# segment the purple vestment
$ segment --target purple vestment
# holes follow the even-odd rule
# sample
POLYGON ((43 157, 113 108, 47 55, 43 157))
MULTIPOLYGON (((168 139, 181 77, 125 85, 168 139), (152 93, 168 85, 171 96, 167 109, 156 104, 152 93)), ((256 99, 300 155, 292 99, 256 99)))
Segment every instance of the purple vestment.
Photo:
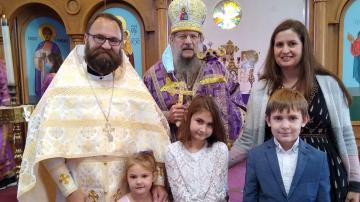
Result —
MULTIPOLYGON (((198 95, 209 95, 213 97, 219 108, 222 115, 222 118, 230 140, 233 141, 237 138, 240 132, 241 124, 241 120, 240 107, 245 107, 244 102, 243 104, 241 93, 239 89, 239 84, 230 78, 226 69, 218 60, 214 59, 204 62, 199 72, 199 74, 192 88, 192 96, 185 96, 184 100, 184 104, 187 105, 187 100, 191 100, 192 97, 198 95)), ((169 92, 160 90, 168 83, 177 81, 173 72, 167 72, 162 62, 160 61, 147 71, 144 77, 144 82, 147 87, 160 108, 164 111, 170 110, 171 106, 177 103, 178 99, 178 95, 176 94, 171 95, 169 92)), ((176 137, 176 126, 170 124, 173 136, 171 141, 174 141, 174 137, 176 137)))
MULTIPOLYGON (((14 160, 12 153, 11 146, 9 143, 9 137, 7 133, 1 125, 0 128, 0 188, 5 186, 13 181, 9 181, 9 178, 14 176, 15 161, 14 160)), ((7 85, 6 71, 5 64, 1 59, 0 62, 0 104, 1 106, 10 104, 10 98, 7 85)))

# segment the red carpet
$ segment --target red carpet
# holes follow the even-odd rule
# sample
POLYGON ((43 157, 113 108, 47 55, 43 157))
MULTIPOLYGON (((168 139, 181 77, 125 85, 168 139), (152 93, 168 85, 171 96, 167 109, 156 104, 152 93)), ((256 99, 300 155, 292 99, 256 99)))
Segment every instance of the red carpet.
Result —
POLYGON ((17 202, 16 193, 17 195, 17 186, 12 186, 10 187, 9 187, 3 190, 0 190, 0 202, 17 202))

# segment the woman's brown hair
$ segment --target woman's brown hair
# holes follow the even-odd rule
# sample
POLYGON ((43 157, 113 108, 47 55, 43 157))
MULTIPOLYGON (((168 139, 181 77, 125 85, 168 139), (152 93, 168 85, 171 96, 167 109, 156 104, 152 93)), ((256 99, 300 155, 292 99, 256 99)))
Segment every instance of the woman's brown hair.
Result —
POLYGON ((347 90, 342 81, 334 74, 324 68, 321 64, 317 62, 314 55, 313 50, 312 44, 307 30, 303 23, 296 20, 289 19, 284 21, 276 27, 271 37, 270 44, 268 51, 267 56, 265 60, 264 70, 262 74, 259 79, 261 80, 264 79, 269 87, 269 94, 271 94, 277 89, 282 88, 283 76, 281 69, 278 65, 275 60, 274 50, 275 38, 279 32, 287 30, 291 30, 295 32, 298 36, 302 44, 302 56, 299 64, 300 68, 299 82, 297 83, 296 87, 300 87, 304 89, 304 97, 309 98, 313 89, 316 75, 328 75, 334 78, 338 83, 344 94, 345 94, 346 100, 349 106, 351 105, 352 99, 351 95, 347 90))

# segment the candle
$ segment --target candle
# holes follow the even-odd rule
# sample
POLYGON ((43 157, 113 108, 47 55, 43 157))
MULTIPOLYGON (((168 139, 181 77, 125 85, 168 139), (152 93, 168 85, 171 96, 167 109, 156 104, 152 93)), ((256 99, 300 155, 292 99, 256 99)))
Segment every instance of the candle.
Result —
POLYGON ((1 24, 3 39, 5 60, 7 72, 7 75, 8 85, 15 85, 14 73, 13 68, 13 64, 11 46, 10 39, 9 28, 4 14, 1 19, 1 24))

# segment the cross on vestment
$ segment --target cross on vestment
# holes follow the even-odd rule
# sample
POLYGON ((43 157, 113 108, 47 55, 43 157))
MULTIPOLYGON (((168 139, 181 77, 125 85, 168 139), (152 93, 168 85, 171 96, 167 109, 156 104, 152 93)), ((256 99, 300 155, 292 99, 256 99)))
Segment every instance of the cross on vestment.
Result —
POLYGON ((59 182, 65 184, 65 185, 69 183, 69 179, 70 179, 69 175, 65 174, 61 174, 59 177, 59 182))
POLYGON ((93 190, 91 190, 88 195, 88 199, 89 198, 91 202, 97 202, 99 199, 99 195, 93 190))
POLYGON ((103 132, 105 132, 107 136, 109 141, 111 142, 113 141, 113 137, 112 132, 116 131, 114 130, 116 129, 110 126, 112 125, 108 122, 106 122, 105 125, 104 129, 103 127, 103 132))

